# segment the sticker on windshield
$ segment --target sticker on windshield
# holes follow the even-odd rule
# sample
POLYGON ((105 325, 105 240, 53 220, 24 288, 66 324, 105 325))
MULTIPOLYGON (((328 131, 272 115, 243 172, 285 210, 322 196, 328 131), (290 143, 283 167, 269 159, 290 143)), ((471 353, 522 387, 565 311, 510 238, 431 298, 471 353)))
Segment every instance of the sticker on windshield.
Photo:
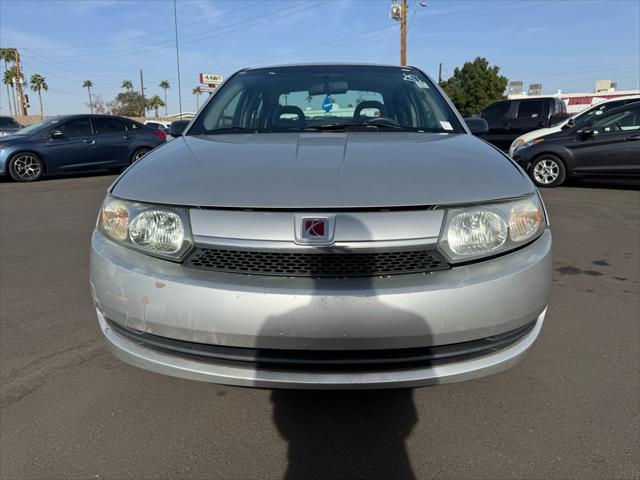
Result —
POLYGON ((452 125, 447 121, 440 121, 441 127, 445 130, 452 131, 453 129, 452 125))
POLYGON ((404 73, 403 71, 403 80, 408 81, 410 81, 414 83, 420 88, 424 89, 428 89, 429 87, 427 83, 421 80, 413 73, 404 73))

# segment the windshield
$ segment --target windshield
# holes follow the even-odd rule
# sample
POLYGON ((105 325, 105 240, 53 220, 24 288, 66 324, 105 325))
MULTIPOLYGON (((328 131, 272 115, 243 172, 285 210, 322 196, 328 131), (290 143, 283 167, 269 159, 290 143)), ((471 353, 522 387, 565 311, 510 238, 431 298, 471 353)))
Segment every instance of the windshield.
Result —
POLYGON ((187 135, 253 132, 292 132, 357 128, 361 131, 377 131, 381 130, 450 133, 466 133, 454 112, 430 80, 420 72, 411 68, 351 66, 299 66, 241 71, 226 82, 197 117, 187 135))
POLYGON ((58 118, 51 118, 53 119, 48 119, 37 122, 29 125, 15 132, 16 135, 27 135, 37 133, 46 129, 60 122, 62 120, 58 118))

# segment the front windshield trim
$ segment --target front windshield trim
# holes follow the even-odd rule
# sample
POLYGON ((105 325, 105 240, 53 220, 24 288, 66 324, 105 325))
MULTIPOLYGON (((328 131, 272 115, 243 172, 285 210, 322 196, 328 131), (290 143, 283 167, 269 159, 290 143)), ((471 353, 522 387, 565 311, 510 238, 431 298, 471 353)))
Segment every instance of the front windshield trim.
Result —
MULTIPOLYGON (((341 78, 341 74, 345 72, 345 78, 365 78, 367 72, 385 72, 388 76, 395 72, 406 77, 413 77, 415 84, 424 90, 422 95, 409 100, 411 108, 418 109, 422 115, 431 114, 431 119, 429 123, 411 118, 414 124, 398 123, 396 118, 397 127, 381 123, 379 129, 370 128, 371 132, 387 131, 429 133, 469 133, 460 116, 446 96, 432 79, 418 69, 410 67, 357 65, 318 65, 267 67, 240 70, 232 75, 218 87, 196 116, 185 136, 217 134, 275 133, 321 131, 337 131, 333 129, 316 128, 323 126, 321 117, 316 116, 311 118, 307 116, 307 110, 312 110, 299 103, 290 105, 303 110, 305 117, 294 126, 281 129, 279 125, 240 123, 230 120, 225 124, 220 124, 222 112, 218 112, 213 121, 206 125, 204 119, 211 114, 213 108, 224 109, 231 101, 227 97, 237 94, 228 92, 233 89, 252 88, 248 82, 245 87, 237 85, 238 78, 275 76, 280 73, 298 75, 306 73, 317 76, 322 75, 324 69, 328 70, 327 77, 341 78), (224 98, 225 104, 219 107, 224 98)), ((270 105, 288 106, 278 98, 279 92, 269 97, 270 105)), ((335 126, 339 120, 350 120, 350 116, 344 116, 344 106, 342 116, 329 116, 335 126)), ((281 96, 307 90, 305 85, 294 90, 283 91, 281 96)), ((368 91, 354 86, 353 91, 368 91)), ((367 123, 358 123, 358 127, 365 127, 367 123)), ((382 82, 385 77, 380 77, 377 81, 382 82)))

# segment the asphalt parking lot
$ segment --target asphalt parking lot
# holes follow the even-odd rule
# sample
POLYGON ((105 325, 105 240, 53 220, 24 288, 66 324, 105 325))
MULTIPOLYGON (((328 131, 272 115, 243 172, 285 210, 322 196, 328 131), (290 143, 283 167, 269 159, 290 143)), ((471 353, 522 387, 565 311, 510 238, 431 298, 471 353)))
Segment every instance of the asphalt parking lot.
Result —
POLYGON ((470 382, 403 391, 345 392, 293 392, 228 387, 169 378, 130 367, 111 357, 99 332, 88 288, 89 238, 101 200, 113 175, 48 180, 33 184, 0 183, 0 348, 1 370, 0 403, 0 474, 3 479, 132 478, 258 478, 533 478, 640 478, 640 191, 579 185, 544 191, 555 241, 554 290, 543 333, 524 362, 505 373, 470 382))

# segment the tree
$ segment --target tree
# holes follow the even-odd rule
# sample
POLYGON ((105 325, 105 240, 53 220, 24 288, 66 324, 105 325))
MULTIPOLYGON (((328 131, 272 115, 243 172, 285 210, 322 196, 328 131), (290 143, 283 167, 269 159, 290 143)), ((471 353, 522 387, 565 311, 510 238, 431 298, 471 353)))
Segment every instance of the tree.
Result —
POLYGON ((14 111, 17 112, 17 111, 14 87, 14 79, 13 66, 12 68, 6 69, 3 76, 3 83, 6 85, 7 89, 8 103, 10 107, 12 117, 14 111), (8 88, 11 87, 11 90, 8 88))
POLYGON ((463 117, 468 117, 480 111, 483 107, 492 102, 504 98, 504 92, 508 82, 507 78, 499 74, 500 67, 496 66, 490 66, 486 58, 478 57, 472 62, 465 62, 462 68, 455 68, 453 76, 442 82, 441 86, 453 102, 463 117))
POLYGON ((4 47, 0 49, 0 58, 4 63, 3 83, 5 83, 7 91, 7 102, 9 106, 10 114, 12 117, 14 114, 14 110, 17 116, 16 99, 13 80, 13 76, 7 73, 9 71, 8 62, 14 62, 15 64, 16 50, 17 49, 4 47), (13 99, 13 105, 11 104, 13 99))
POLYGON ((30 89, 33 91, 38 93, 39 97, 40 108, 41 114, 41 120, 44 116, 43 109, 43 104, 41 90, 48 91, 48 86, 45 77, 38 74, 33 74, 30 78, 30 89))
POLYGON ((168 80, 164 80, 160 82, 159 86, 164 92, 164 98, 165 116, 169 115, 168 114, 167 107, 167 89, 171 89, 170 84, 168 80))
POLYGON ((128 116, 135 116, 139 117, 143 116, 144 110, 144 105, 143 98, 140 92, 131 90, 124 92, 118 93, 113 101, 106 103, 111 113, 115 115, 128 116))
POLYGON ((133 82, 130 80, 123 80, 122 85, 121 83, 121 88, 123 88, 127 91, 129 91, 133 90, 133 82))
POLYGON ((87 103, 86 105, 92 107, 95 113, 105 114, 110 113, 106 106, 105 102, 99 94, 92 94, 92 104, 87 103))
POLYGON ((83 88, 87 88, 88 92, 89 100, 89 105, 91 113, 93 114, 94 112, 91 94, 91 87, 93 87, 92 81, 90 80, 85 80, 83 83, 83 88))
POLYGON ((161 98, 157 95, 154 95, 154 96, 146 100, 146 109, 151 110, 155 110, 155 117, 159 117, 158 109, 161 107, 165 106, 165 104, 161 98))
POLYGON ((200 88, 199 87, 195 87, 192 91, 193 94, 196 95, 197 106, 197 110, 199 110, 199 99, 202 92, 200 88))

